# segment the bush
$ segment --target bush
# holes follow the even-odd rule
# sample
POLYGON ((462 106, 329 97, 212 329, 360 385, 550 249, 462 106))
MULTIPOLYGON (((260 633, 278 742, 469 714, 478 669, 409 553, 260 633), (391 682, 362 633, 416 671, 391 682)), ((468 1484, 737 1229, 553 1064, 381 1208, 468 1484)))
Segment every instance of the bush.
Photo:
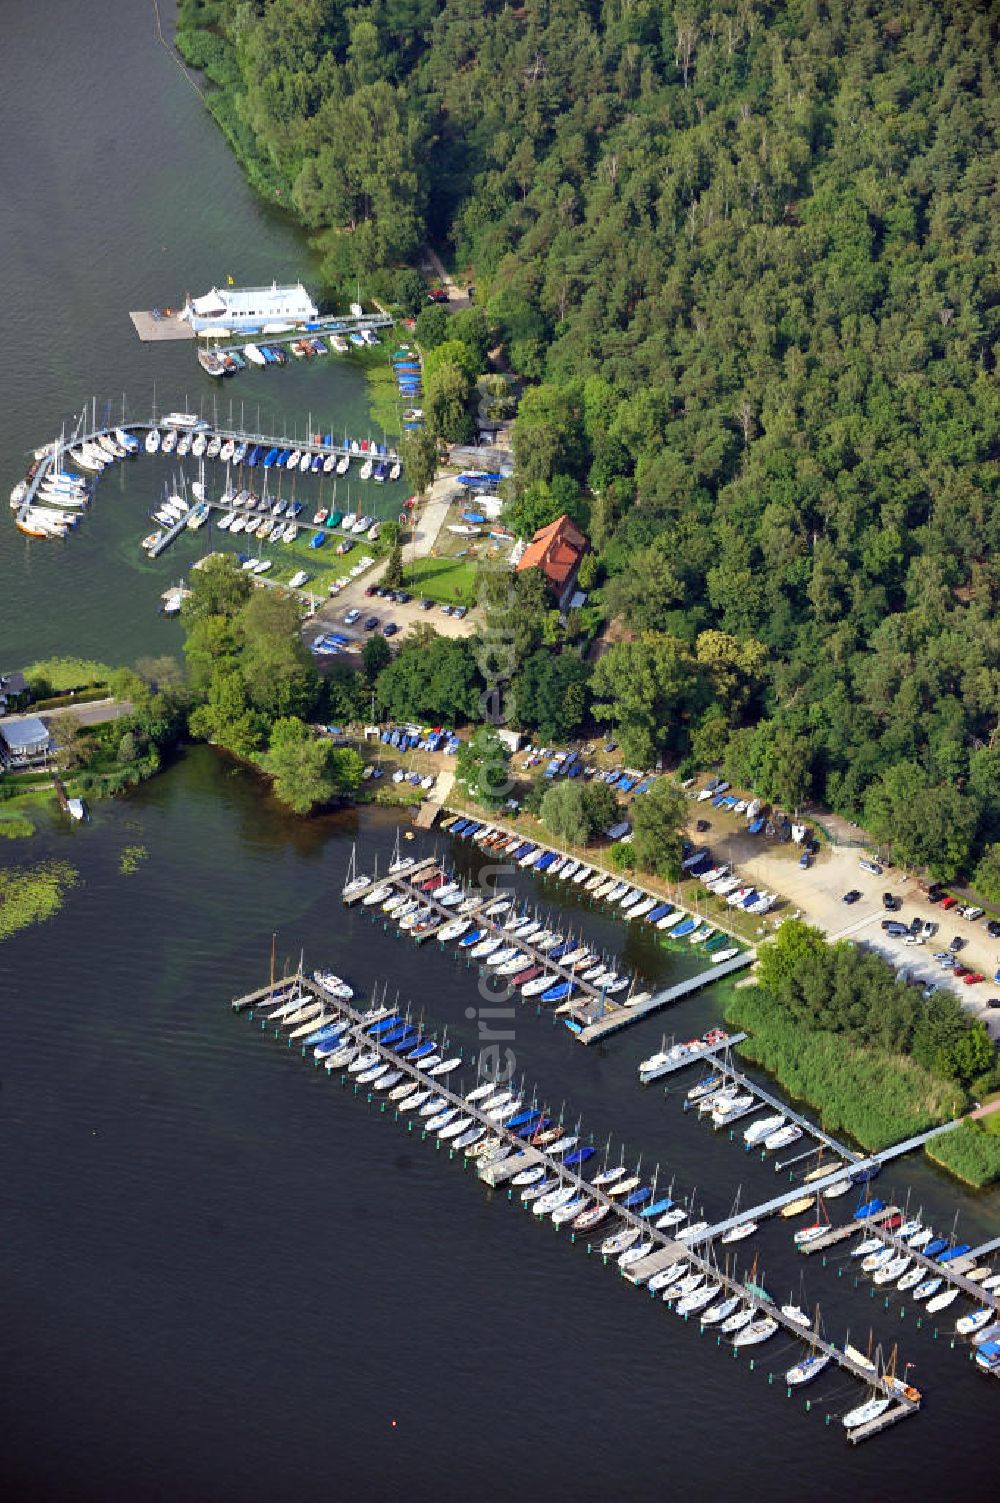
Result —
MULTIPOLYGON (((995 1136, 989 1127, 983 1127, 976 1121, 966 1119, 955 1129, 931 1140, 924 1148, 928 1157, 975 1188, 983 1188, 1000 1180, 1000 1136, 995 1136)), ((984 1120, 991 1125, 997 1123, 996 1131, 1000 1131, 1000 1118, 996 1115, 984 1120)))
POLYGON ((742 1053, 769 1071, 792 1095, 816 1108, 827 1131, 847 1133, 869 1151, 877 1151, 957 1116, 964 1104, 960 1088, 939 1079, 910 1058, 858 1042, 845 1035, 806 1029, 800 1023, 781 1016, 763 987, 734 990, 726 1009, 726 1022, 750 1032, 751 1037, 740 1046, 742 1053))

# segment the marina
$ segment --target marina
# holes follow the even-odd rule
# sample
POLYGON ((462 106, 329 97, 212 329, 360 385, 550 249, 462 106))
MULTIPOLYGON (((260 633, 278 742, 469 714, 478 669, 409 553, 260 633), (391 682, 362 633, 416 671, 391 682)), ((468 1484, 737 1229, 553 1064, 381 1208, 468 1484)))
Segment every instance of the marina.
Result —
MULTIPOLYGON (((491 963, 491 954, 504 946, 504 967, 497 976, 511 976, 510 991, 521 985, 525 998, 538 997, 539 1005, 550 1002, 571 1032, 585 1045, 649 1012, 714 982, 734 964, 716 966, 651 996, 635 992, 635 980, 620 974, 614 965, 602 965, 599 957, 582 944, 573 945, 560 931, 548 929, 540 922, 528 928, 530 915, 514 910, 515 902, 500 889, 476 895, 448 881, 448 874, 433 858, 402 870, 391 871, 384 879, 349 876, 342 896, 348 905, 371 899, 372 891, 385 889, 383 896, 396 895, 407 918, 419 910, 422 920, 413 926, 413 937, 419 944, 440 934, 460 915, 467 931, 475 925, 477 941, 485 947, 481 957, 491 963)), ((480 958, 474 947, 469 954, 470 963, 480 958)), ((464 945, 462 933, 453 937, 464 945)))
POLYGON ((144 541, 145 551, 155 559, 185 530, 213 512, 234 521, 237 514, 246 516, 248 534, 251 526, 284 532, 287 539, 301 530, 310 533, 312 546, 321 546, 330 535, 352 543, 375 528, 376 517, 363 514, 360 495, 352 512, 336 508, 336 479, 352 477, 352 465, 358 466, 354 479, 378 484, 399 478, 402 468, 394 447, 367 439, 337 438, 331 433, 314 433, 309 440, 212 425, 197 414, 179 412, 102 426, 82 413, 73 433, 37 450, 25 478, 11 491, 10 501, 18 530, 37 537, 65 536, 86 512, 104 469, 116 462, 159 452, 221 464, 225 476, 224 489, 217 496, 204 491, 198 509, 175 495, 170 499, 181 508, 168 524, 160 513, 152 513, 161 526, 144 541), (332 479, 334 499, 315 513, 294 499, 295 481, 307 474, 332 479), (253 485, 254 471, 263 475, 262 495, 245 486, 244 477, 253 485), (287 477, 293 493, 290 499, 281 497, 281 483, 287 477), (268 477, 277 479, 277 494, 268 496, 268 477), (66 462, 76 467, 71 472, 62 468, 66 462))
MULTIPOLYGON (((592 892, 596 901, 606 896, 610 906, 624 902, 622 917, 660 927, 676 925, 677 937, 704 941, 704 948, 712 954, 709 968, 654 992, 631 992, 624 997, 585 983, 575 984, 574 995, 559 1008, 567 1025, 583 1045, 594 1043, 661 1009, 690 996, 723 977, 750 966, 756 957, 754 949, 728 943, 732 937, 715 925, 703 924, 679 903, 668 902, 639 884, 616 879, 601 868, 592 868, 555 847, 512 833, 508 826, 491 824, 449 811, 440 827, 444 833, 475 841, 481 849, 546 876, 562 876, 579 884, 581 874, 589 877, 584 892, 592 892)), ((553 967, 565 984, 574 980, 563 968, 553 967)))
MULTIPOLYGON (((537 1086, 531 1093, 531 1109, 517 1112, 529 1095, 525 1085, 509 1090, 476 1074, 472 1086, 463 1089, 444 1083, 414 1057, 417 1051, 428 1047, 439 1058, 433 1034, 411 1023, 410 1012, 375 1004, 363 1011, 348 1000, 331 994, 301 971, 234 999, 231 1006, 280 1038, 305 1014, 314 1031, 300 1047, 306 1058, 310 1038, 321 1039, 328 1031, 347 1046, 327 1057, 327 1070, 359 1094, 367 1074, 372 1078, 366 1097, 401 1123, 405 1111, 407 1131, 436 1136, 439 1151, 456 1124, 462 1134, 447 1145, 449 1159, 454 1159, 464 1141, 466 1166, 474 1155, 490 1153, 479 1165, 479 1178, 492 1189, 512 1180, 525 1183, 520 1199, 526 1210, 559 1217, 572 1206, 575 1220, 614 1217, 616 1230, 586 1244, 587 1252, 597 1251, 606 1261, 618 1252, 618 1266, 630 1283, 642 1287, 658 1277, 666 1282, 674 1264, 692 1269, 692 1288, 707 1284, 712 1298, 735 1299, 746 1312, 753 1342, 765 1340, 779 1330, 863 1383, 872 1396, 870 1419, 854 1408, 843 1416, 847 1438, 853 1445, 918 1412, 921 1394, 897 1382, 892 1371, 832 1343, 819 1334, 820 1316, 806 1326, 776 1305, 754 1279, 755 1266, 743 1276, 662 1231, 629 1205, 635 1198, 615 1198, 615 1180, 624 1172, 603 1166, 592 1178, 584 1178, 582 1164, 595 1149, 573 1149, 581 1141, 578 1129, 564 1136, 561 1118, 553 1128, 537 1086), (541 1143, 546 1130, 567 1146, 561 1155, 541 1143), (394 1081, 390 1098, 378 1089, 382 1074, 394 1081), (405 1109, 409 1095, 421 1104, 419 1118, 405 1109)), ((663 1301, 675 1299, 667 1283, 663 1301)), ((733 1346, 746 1344, 738 1330, 733 1346)))

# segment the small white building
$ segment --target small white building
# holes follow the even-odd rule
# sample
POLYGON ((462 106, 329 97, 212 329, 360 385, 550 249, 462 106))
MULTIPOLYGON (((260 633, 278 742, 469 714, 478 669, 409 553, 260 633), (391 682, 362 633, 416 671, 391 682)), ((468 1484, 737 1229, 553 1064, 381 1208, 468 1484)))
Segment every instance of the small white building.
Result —
POLYGON ((281 286, 274 281, 270 287, 246 288, 227 287, 222 289, 213 287, 209 293, 197 298, 188 297, 181 315, 196 333, 268 331, 270 325, 273 332, 297 324, 312 322, 318 317, 318 309, 311 296, 301 283, 281 286))

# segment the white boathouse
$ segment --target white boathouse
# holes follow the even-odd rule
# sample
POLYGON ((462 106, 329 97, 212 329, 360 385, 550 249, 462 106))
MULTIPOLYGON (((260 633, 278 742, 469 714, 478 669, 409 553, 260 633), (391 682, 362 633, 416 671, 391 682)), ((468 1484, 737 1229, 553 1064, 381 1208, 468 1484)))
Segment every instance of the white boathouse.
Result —
POLYGON ((295 324, 313 322, 318 316, 318 309, 311 296, 302 284, 282 285, 273 282, 270 287, 246 288, 213 288, 205 296, 187 299, 181 315, 196 333, 268 331, 268 326, 273 326, 271 333, 295 324))

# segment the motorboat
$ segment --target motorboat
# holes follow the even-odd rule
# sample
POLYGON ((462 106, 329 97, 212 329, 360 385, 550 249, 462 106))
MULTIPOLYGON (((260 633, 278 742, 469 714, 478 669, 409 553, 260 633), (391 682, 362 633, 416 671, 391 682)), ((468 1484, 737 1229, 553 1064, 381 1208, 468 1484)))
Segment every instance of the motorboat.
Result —
POLYGON ((956 1333, 962 1335, 971 1335, 982 1330, 996 1318, 996 1312, 990 1307, 983 1307, 975 1312, 959 1318, 956 1322, 956 1333))
POLYGON ((789 1123, 765 1137, 764 1146, 767 1151, 774 1151, 787 1146, 796 1141, 803 1135, 802 1128, 793 1123, 789 1123))

